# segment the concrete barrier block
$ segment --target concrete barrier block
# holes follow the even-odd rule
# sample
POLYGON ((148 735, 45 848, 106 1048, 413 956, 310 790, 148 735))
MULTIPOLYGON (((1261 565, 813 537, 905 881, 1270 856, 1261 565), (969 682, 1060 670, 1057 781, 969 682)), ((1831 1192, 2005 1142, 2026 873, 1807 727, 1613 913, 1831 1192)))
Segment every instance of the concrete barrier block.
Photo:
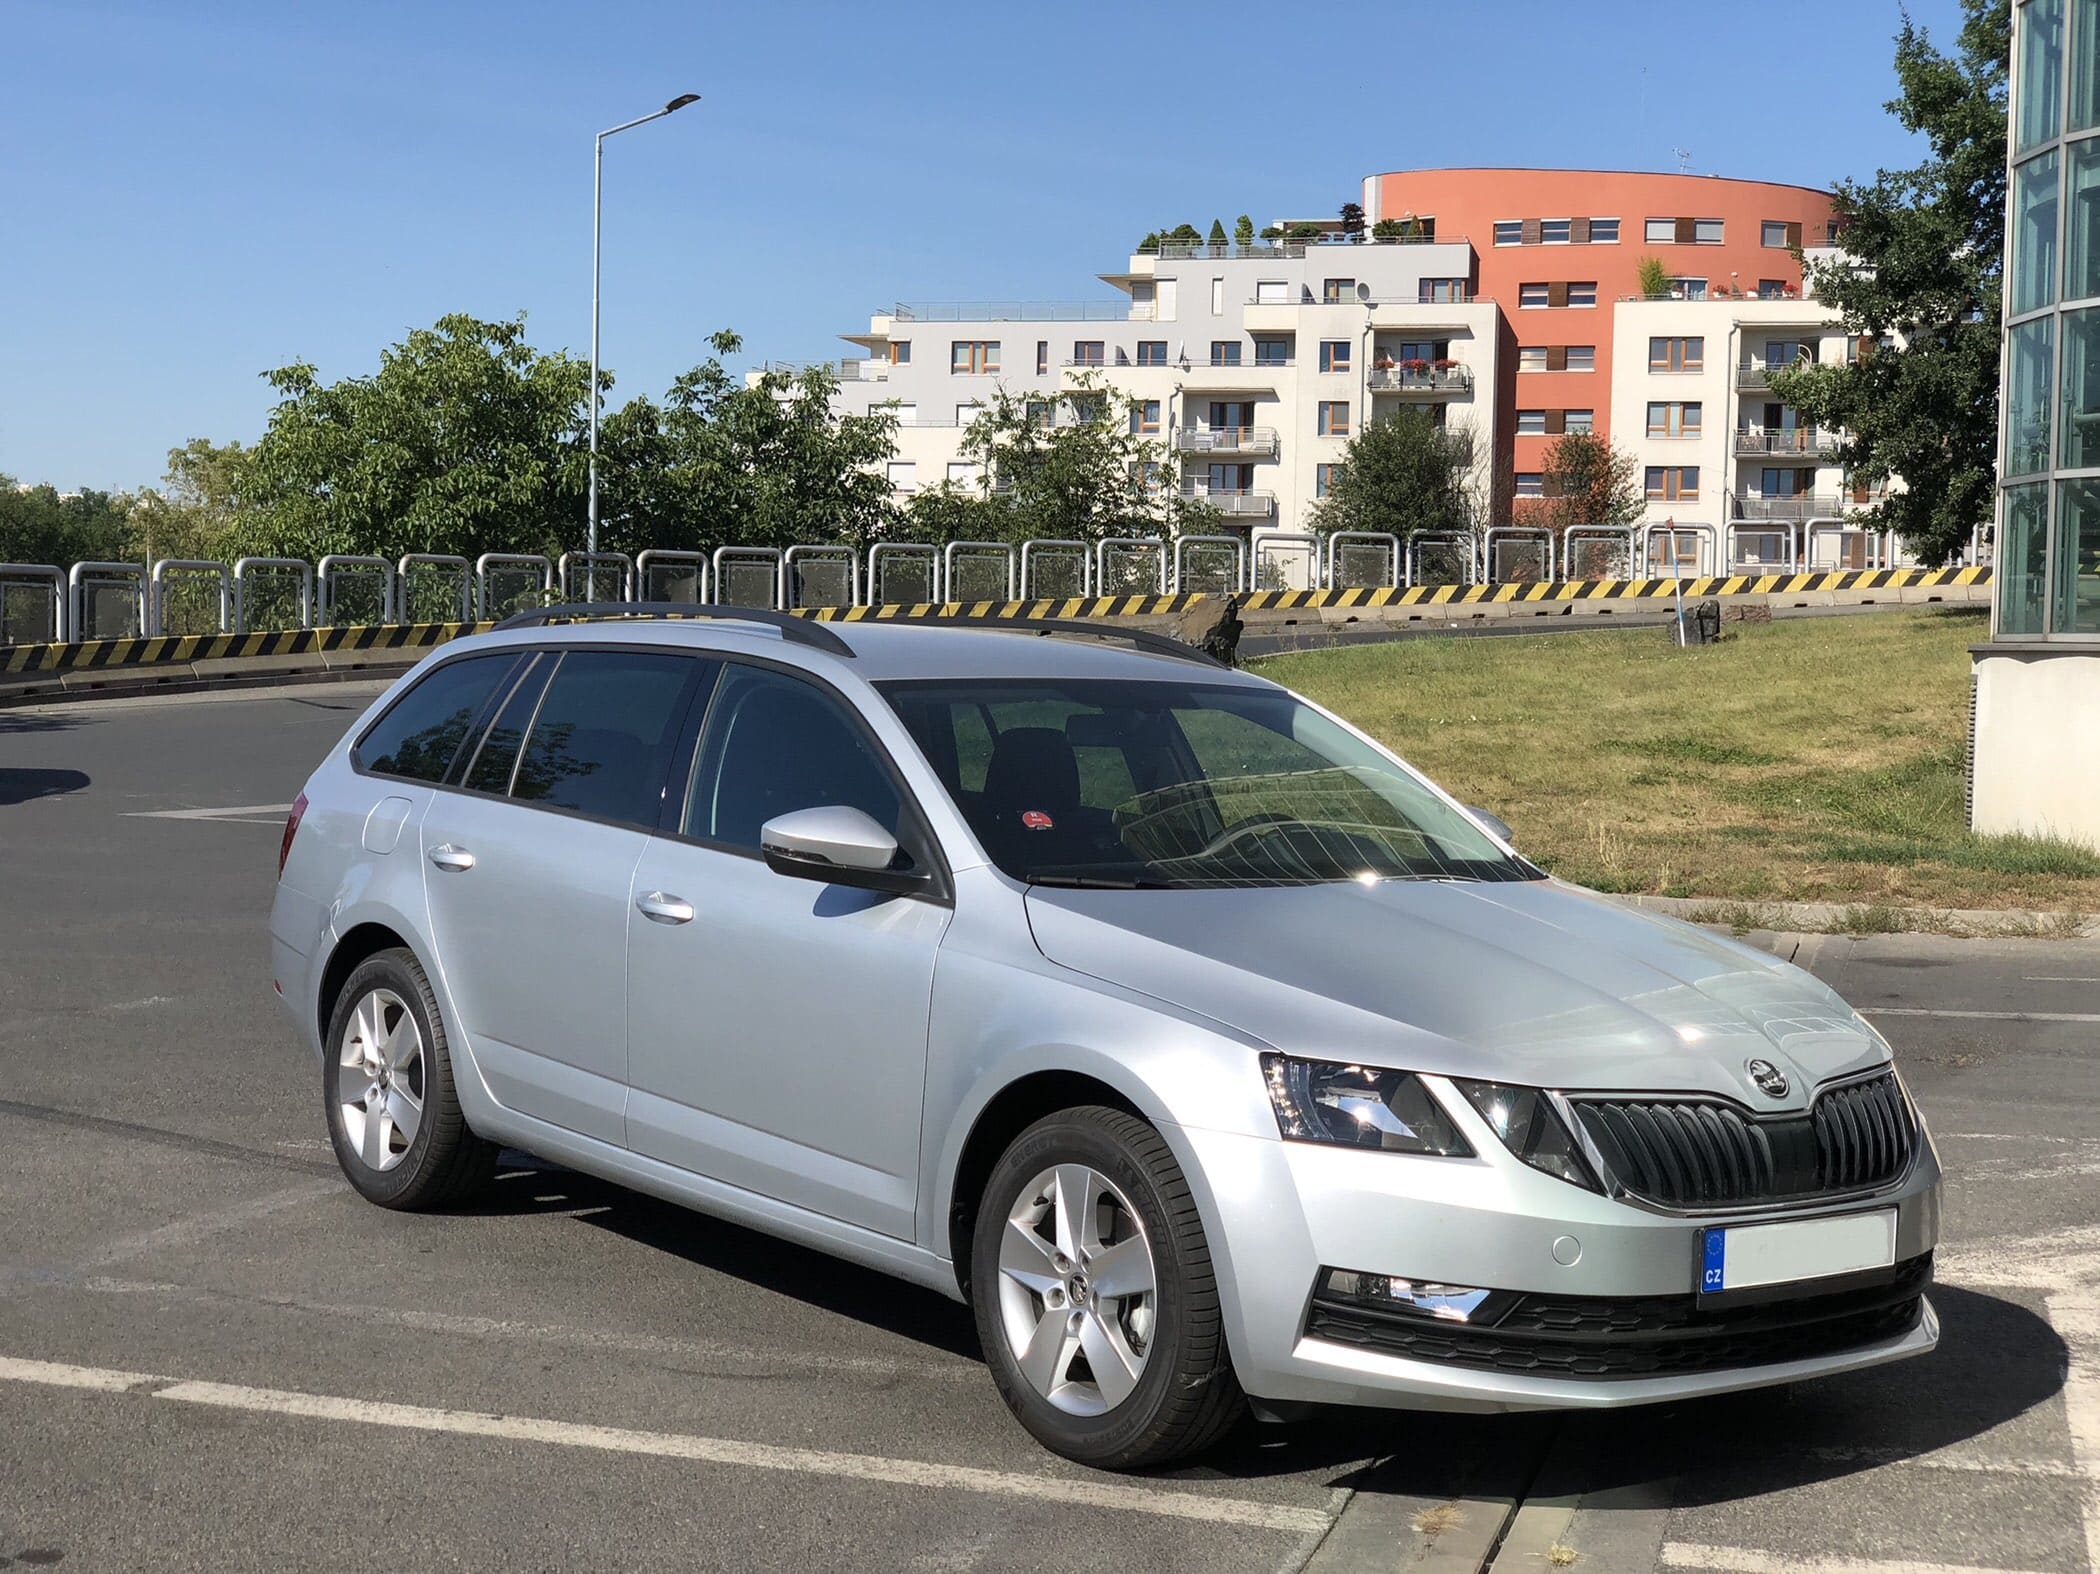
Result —
POLYGON ((146 691, 159 687, 194 684, 197 676, 192 664, 176 662, 133 666, 117 666, 69 671, 60 678, 63 689, 69 693, 90 693, 105 689, 120 689, 133 692, 146 691))
POLYGON ((327 670, 328 663, 324 654, 317 652, 295 655, 209 658, 194 662, 185 672, 203 679, 234 677, 246 678, 327 670))

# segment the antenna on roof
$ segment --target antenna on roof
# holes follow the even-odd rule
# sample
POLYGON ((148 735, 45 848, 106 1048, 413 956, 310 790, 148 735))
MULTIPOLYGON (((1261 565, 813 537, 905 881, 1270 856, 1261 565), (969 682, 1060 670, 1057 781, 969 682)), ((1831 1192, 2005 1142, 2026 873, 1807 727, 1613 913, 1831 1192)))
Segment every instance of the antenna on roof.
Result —
POLYGON ((1691 165, 1692 157, 1689 151, 1681 147, 1673 147, 1672 151, 1678 166, 1678 173, 1688 175, 1691 171, 1691 165))

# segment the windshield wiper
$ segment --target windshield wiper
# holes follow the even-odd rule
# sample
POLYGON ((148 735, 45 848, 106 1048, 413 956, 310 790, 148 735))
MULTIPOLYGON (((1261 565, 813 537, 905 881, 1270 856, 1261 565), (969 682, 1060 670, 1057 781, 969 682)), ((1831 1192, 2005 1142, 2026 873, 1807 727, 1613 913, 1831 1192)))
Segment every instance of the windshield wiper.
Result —
POLYGON ((1056 888, 1133 890, 1138 889, 1172 889, 1171 883, 1135 876, 1082 875, 1074 874, 1037 874, 1029 878, 1029 884, 1056 888))

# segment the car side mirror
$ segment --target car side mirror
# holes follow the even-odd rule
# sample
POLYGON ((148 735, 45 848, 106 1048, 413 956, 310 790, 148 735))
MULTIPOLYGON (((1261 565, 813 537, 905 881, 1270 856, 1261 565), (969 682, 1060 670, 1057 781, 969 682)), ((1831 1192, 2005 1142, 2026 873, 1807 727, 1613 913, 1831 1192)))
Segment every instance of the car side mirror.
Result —
POLYGON ((1482 808, 1468 805, 1465 810, 1480 826, 1499 838, 1506 844, 1513 845, 1514 839, 1512 829, 1497 816, 1482 808))
POLYGON ((926 875, 918 870, 897 867, 901 854, 899 840, 864 811, 843 804, 797 810, 766 821, 760 831, 760 849, 769 868, 781 875, 858 888, 902 894, 922 891, 928 884, 926 875))

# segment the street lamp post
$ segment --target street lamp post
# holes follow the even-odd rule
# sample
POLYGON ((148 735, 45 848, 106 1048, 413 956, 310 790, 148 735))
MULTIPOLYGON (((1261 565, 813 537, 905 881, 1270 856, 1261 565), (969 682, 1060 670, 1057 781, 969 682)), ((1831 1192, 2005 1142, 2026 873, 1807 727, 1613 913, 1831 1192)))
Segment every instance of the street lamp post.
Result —
POLYGON ((596 554, 599 543, 598 449, 599 445, 599 353, 603 143, 608 137, 672 113, 698 100, 700 95, 688 93, 673 98, 660 109, 598 133, 594 142, 593 244, 590 379, 589 392, 588 552, 596 554))

